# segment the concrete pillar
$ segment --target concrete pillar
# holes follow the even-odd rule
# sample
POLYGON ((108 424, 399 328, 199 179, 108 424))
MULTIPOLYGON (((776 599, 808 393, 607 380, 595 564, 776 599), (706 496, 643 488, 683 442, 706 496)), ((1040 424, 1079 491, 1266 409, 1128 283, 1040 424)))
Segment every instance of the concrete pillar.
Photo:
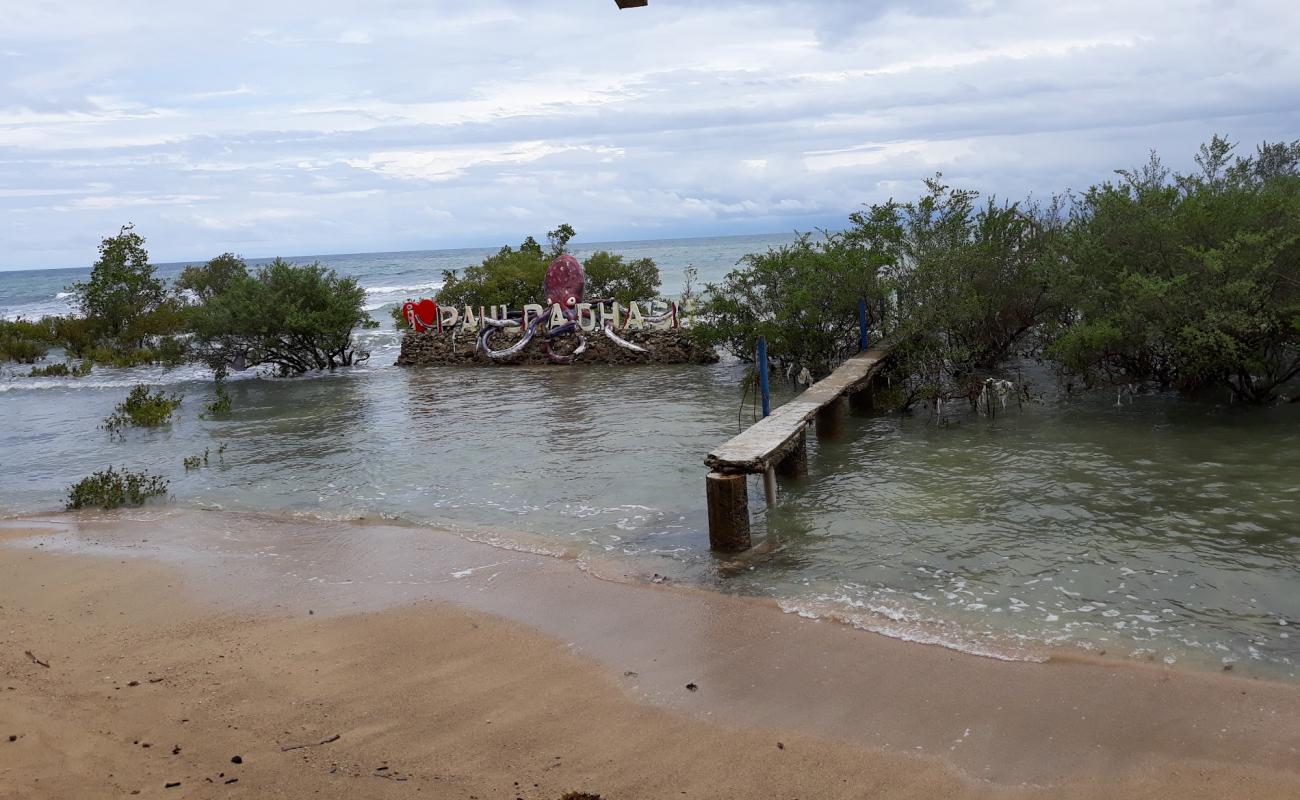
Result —
POLYGON ((874 384, 868 383, 867 385, 849 394, 850 411, 856 415, 866 415, 874 412, 874 384))
POLYGON ((706 490, 710 545, 713 550, 723 552, 738 552, 747 550, 752 546, 747 493, 747 478, 744 474, 734 475, 712 472, 706 476, 706 490))
POLYGON ((824 406, 816 414, 816 432, 819 439, 833 439, 838 438, 843 434, 845 414, 843 398, 838 398, 824 406))
POLYGON ((782 477, 791 478, 802 478, 808 475, 808 461, 806 427, 798 433, 799 441, 795 448, 783 459, 776 465, 776 473, 782 477))

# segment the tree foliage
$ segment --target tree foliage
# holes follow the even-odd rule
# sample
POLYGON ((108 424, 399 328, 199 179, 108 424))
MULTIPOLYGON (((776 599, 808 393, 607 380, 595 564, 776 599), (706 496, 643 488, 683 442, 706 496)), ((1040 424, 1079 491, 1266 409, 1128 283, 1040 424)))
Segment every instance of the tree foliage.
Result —
POLYGON ((236 280, 246 276, 248 271, 245 261, 240 257, 231 253, 225 253, 210 260, 203 265, 186 267, 177 280, 176 289, 192 292, 199 302, 205 302, 224 291, 236 280))
POLYGON ((162 305, 167 296, 163 281, 157 278, 144 245, 145 241, 129 224, 122 227, 118 235, 106 238, 99 245, 99 258, 93 266, 89 280, 72 285, 78 306, 85 317, 95 321, 100 336, 137 347, 150 332, 141 322, 162 305))
POLYGON ((54 343, 53 333, 50 327, 42 321, 34 322, 22 319, 12 321, 0 319, 0 361, 8 360, 29 365, 44 358, 50 344, 54 343))
POLYGON ((661 281, 660 272, 654 260, 647 257, 625 262, 623 255, 604 251, 596 251, 585 262, 586 283, 585 296, 588 300, 615 300, 626 305, 634 301, 644 301, 658 297, 661 281))
POLYGON ((980 200, 976 192, 947 186, 936 176, 917 200, 878 203, 851 216, 849 230, 819 242, 802 235, 794 245, 745 258, 721 285, 710 286, 698 335, 750 360, 757 335, 767 336, 772 361, 826 372, 853 349, 854 318, 850 306, 860 295, 891 300, 892 378, 903 407, 922 399, 977 398, 988 380, 1018 356, 1050 359, 1064 373, 1087 384, 1147 382, 1191 393, 1211 391, 1244 403, 1272 403, 1300 381, 1300 142, 1261 144, 1252 156, 1235 157, 1232 143, 1217 135, 1199 149, 1193 174, 1174 174, 1155 155, 1139 169, 1118 171, 1118 180, 1092 187, 1068 203, 1055 199, 1045 206, 980 200))
POLYGON ((1281 388, 1300 373, 1300 144, 1263 144, 1253 157, 1232 159, 1233 144, 1216 135, 1197 155, 1198 172, 1175 176, 1155 155, 1141 169, 1119 171, 1120 180, 1093 187, 1080 200, 1072 221, 1065 295, 1075 313, 1054 335, 1048 353, 1068 371, 1090 382, 1151 382, 1189 392, 1225 388, 1235 400, 1259 404, 1276 400, 1281 388))
POLYGON ((793 243, 748 256, 718 284, 707 284, 695 334, 705 345, 720 346, 740 359, 753 360, 758 337, 766 337, 771 364, 790 373, 806 367, 816 378, 826 374, 857 348, 858 298, 878 297, 881 289, 880 272, 886 262, 884 254, 863 247, 850 237, 836 233, 824 233, 818 237, 800 234, 793 243))
MULTIPOLYGON (((468 267, 459 272, 448 270, 443 273, 444 285, 437 296, 440 305, 461 307, 468 305, 474 307, 506 304, 514 309, 542 301, 542 286, 547 268, 554 259, 565 252, 568 243, 576 233, 570 225, 562 224, 547 234, 548 247, 544 248, 530 236, 517 249, 506 245, 480 264, 468 267)), ((652 259, 646 258, 625 262, 621 255, 600 251, 589 257, 585 264, 587 283, 584 296, 593 299, 615 299, 625 303, 635 300, 643 301, 657 296, 660 283, 659 270, 652 259)))
POLYGON ((368 320, 362 308, 365 294, 354 278, 342 277, 318 264, 295 265, 278 258, 255 273, 233 273, 223 287, 192 311, 191 323, 197 353, 221 377, 227 370, 272 365, 285 375, 348 366, 369 356, 353 347, 352 331, 368 320))
POLYGON ((443 273, 443 286, 438 295, 439 304, 459 307, 468 305, 476 307, 505 304, 517 309, 526 304, 538 302, 545 271, 551 259, 536 241, 529 237, 516 249, 507 245, 481 263, 466 268, 459 272, 448 270, 443 273))
POLYGON ((1060 206, 1054 202, 1045 210, 1029 204, 999 202, 991 198, 981 203, 977 192, 949 187, 938 176, 926 181, 926 191, 918 200, 902 203, 892 200, 853 214, 847 237, 886 262, 884 285, 894 293, 895 339, 904 406, 918 399, 963 397, 974 402, 989 374, 1014 353, 1021 351, 1037 327, 1062 313, 1060 299, 1053 292, 1059 266, 1060 206))

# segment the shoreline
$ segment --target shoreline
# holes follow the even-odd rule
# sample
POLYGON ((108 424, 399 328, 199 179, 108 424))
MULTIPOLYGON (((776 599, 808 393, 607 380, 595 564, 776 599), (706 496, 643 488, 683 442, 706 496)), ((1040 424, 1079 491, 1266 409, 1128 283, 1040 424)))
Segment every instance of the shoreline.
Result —
MULTIPOLYGON (((968 633, 957 620, 928 618, 919 616, 899 618, 874 609, 823 601, 808 605, 806 598, 756 594, 655 573, 633 556, 594 552, 575 544, 530 531, 453 523, 437 524, 384 513, 356 516, 287 510, 224 509, 219 507, 167 505, 132 510, 145 524, 155 517, 225 515, 272 524, 344 526, 368 529, 389 527, 437 536, 450 536, 492 549, 570 561, 591 578, 617 583, 670 585, 673 589, 717 594, 759 604, 785 614, 908 643, 944 649, 962 655, 1013 663, 1092 663, 1107 667, 1169 670, 1199 674, 1232 673, 1236 676, 1300 687, 1294 672, 1274 665, 1215 660, 1196 650, 1160 659, 1132 643, 1099 644, 1085 640, 1057 642, 1015 636, 968 633)), ((53 519, 76 519, 93 522, 112 519, 116 512, 26 512, 0 513, 0 543, 6 525, 53 519)), ((718 555, 718 572, 735 572, 752 567, 747 554, 718 555)))
MULTIPOLYGON (((81 620, 64 629, 47 621, 126 616, 125 631, 167 652, 212 647, 275 630, 256 657, 240 647, 205 661, 238 671, 290 656, 299 637, 344 635, 355 647, 346 663, 310 658, 311 669, 337 673, 338 686, 313 701, 332 708, 354 692, 388 704, 367 652, 385 652, 420 692, 454 666, 442 653, 456 638, 425 642, 426 631, 471 620, 472 630, 493 631, 483 652, 457 656, 509 683, 492 661, 523 638, 531 658, 575 658, 491 698, 493 703, 539 703, 581 673, 584 683, 612 693, 603 726, 646 715, 728 748, 757 738, 815 742, 816 758, 835 762, 834 775, 857 774, 866 758, 875 775, 890 775, 900 791, 922 779, 948 781, 932 794, 983 796, 1050 786, 1052 796, 1100 796, 1188 780, 1186 796, 1247 796, 1293 796, 1300 791, 1300 686, 1085 657, 1044 662, 1002 662, 799 618, 764 600, 588 575, 572 560, 505 550, 452 535, 387 525, 290 521, 224 512, 178 512, 170 509, 90 522, 69 514, 0 523, 0 601, 8 631, 1 665, 14 690, 0 693, 0 701, 42 701, 37 681, 56 673, 26 662, 25 648, 52 662, 85 661, 81 620), (196 645, 186 631, 219 629, 212 643, 196 645)), ((773 781, 766 748, 762 758, 710 762, 709 771, 679 776, 707 796, 728 796, 740 763, 773 781)), ((663 797, 633 790, 626 771, 645 767, 630 763, 591 773, 605 780, 586 789, 615 797, 663 797)), ((118 711, 92 711, 49 741, 91 747, 89 726, 114 726, 118 711)), ((661 764, 667 781, 682 769, 657 762, 659 756, 685 757, 677 745, 654 744, 640 759, 661 764)), ((784 775, 803 796, 824 796, 806 787, 826 776, 822 767, 784 775)), ((110 640, 91 650, 92 662, 129 660, 131 651, 110 640)), ((32 790, 0 768, 0 794, 32 790)), ((545 714, 581 713, 581 698, 545 708, 545 714)), ((410 720, 417 741, 436 735, 417 719, 410 720)), ((479 712, 471 709, 449 721, 462 728, 479 712)), ((515 734, 541 738, 554 722, 515 734)), ((465 752, 462 757, 477 765, 488 755, 465 752)), ((460 676, 457 691, 472 688, 472 676, 460 676)), ((588 742, 594 753, 617 743, 588 742)), ((577 785, 547 789, 555 797, 577 785)))

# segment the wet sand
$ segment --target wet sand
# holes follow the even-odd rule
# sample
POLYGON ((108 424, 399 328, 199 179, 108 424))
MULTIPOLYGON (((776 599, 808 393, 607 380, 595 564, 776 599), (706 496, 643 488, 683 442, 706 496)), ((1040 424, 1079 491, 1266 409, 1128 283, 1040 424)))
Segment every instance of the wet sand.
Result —
POLYGON ((1009 664, 782 614, 770 602, 626 580, 616 566, 510 551, 423 529, 194 512, 149 512, 92 522, 66 515, 0 525, 0 708, 0 797, 358 797, 556 798, 573 789, 611 798, 716 797, 1300 797, 1300 687, 1237 676, 1083 659, 1009 664))

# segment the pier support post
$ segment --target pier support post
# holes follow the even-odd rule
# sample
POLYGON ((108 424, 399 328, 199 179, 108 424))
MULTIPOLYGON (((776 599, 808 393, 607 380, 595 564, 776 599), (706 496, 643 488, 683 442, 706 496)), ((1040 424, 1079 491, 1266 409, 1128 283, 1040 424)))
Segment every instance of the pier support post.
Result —
POLYGON ((849 402, 852 413, 859 415, 866 415, 874 412, 874 388, 873 384, 869 383, 867 385, 853 392, 849 396, 849 402))
POLYGON ((795 448, 778 463, 775 468, 778 475, 788 478, 802 478, 808 475, 808 461, 806 427, 798 434, 799 441, 795 448))
POLYGON ((826 404, 816 413, 816 432, 819 439, 834 439, 840 437, 843 433, 845 413, 843 398, 838 398, 826 404))
POLYGON ((711 472, 706 476, 706 489, 710 545, 713 550, 723 552, 737 552, 748 550, 752 545, 748 504, 746 476, 711 472))

